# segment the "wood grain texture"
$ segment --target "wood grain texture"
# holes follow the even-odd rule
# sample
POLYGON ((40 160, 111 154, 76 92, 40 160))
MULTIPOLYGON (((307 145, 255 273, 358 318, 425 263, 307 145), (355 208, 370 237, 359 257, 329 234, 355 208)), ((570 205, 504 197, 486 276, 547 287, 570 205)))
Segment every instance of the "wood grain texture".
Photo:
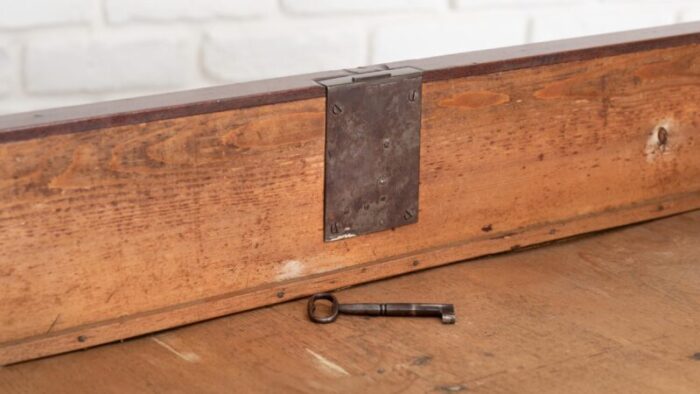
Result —
POLYGON ((367 318, 341 315, 334 324, 317 325, 307 321, 305 300, 290 302, 111 345, 0 368, 0 391, 6 393, 39 392, 65 393, 100 392, 110 393, 189 392, 209 393, 234 392, 306 393, 373 392, 580 393, 607 392, 661 393, 696 393, 700 380, 700 294, 700 211, 540 248, 465 262, 337 292, 340 302, 391 301, 430 301, 455 303, 458 318, 456 325, 443 325, 431 318, 367 318))
POLYGON ((8 363, 102 343, 282 301, 307 294, 595 230, 653 218, 700 207, 700 153, 698 119, 700 104, 699 46, 690 45, 428 83, 424 85, 421 155, 420 223, 336 243, 323 243, 323 169, 324 99, 312 99, 0 144, 0 364, 8 363))

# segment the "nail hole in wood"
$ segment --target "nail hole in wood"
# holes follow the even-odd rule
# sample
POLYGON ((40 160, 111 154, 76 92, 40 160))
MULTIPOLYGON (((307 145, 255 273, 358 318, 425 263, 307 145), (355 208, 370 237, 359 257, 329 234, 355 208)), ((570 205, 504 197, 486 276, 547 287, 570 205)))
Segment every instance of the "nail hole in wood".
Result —
POLYGON ((662 151, 664 150, 668 142, 668 132, 666 128, 664 127, 659 127, 657 131, 657 143, 659 147, 660 147, 662 151))

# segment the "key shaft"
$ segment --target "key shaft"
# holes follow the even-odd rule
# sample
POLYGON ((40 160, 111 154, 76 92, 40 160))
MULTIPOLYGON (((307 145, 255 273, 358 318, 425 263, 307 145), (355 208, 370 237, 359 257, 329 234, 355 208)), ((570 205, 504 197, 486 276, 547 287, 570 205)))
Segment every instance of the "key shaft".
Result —
POLYGON ((421 317, 440 317, 443 324, 453 324, 456 320, 453 304, 415 303, 367 303, 339 304, 335 296, 329 293, 321 293, 313 296, 309 299, 308 308, 309 318, 316 323, 329 323, 335 321, 339 314, 378 316, 398 316, 421 317), (317 300, 326 300, 331 302, 331 313, 327 316, 318 316, 316 313, 316 306, 315 304, 317 300))

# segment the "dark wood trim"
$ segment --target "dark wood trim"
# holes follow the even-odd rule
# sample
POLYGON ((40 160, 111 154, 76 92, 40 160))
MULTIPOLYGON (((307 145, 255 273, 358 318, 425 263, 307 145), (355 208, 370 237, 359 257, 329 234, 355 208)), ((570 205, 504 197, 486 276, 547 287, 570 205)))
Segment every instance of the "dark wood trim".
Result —
POLYGON ((493 73, 576 61, 580 61, 629 53, 696 44, 700 43, 700 21, 688 23, 575 38, 492 49, 415 60, 390 63, 389 67, 410 66, 424 70, 423 80, 426 82, 493 73))
MULTIPOLYGON (((135 98, 0 116, 0 143, 14 142, 57 134, 63 134, 222 111, 240 108, 322 97, 326 90, 314 80, 344 75, 345 71, 340 70, 243 83, 135 98)), ((700 43, 700 21, 682 24, 586 37, 531 44, 391 63, 390 67, 409 66, 424 70, 424 82, 520 69, 656 49, 700 43)))
POLYGON ((320 97, 324 95, 326 89, 303 75, 283 78, 220 86, 186 91, 119 100, 0 116, 0 143, 14 142, 59 134, 87 131, 96 129, 134 124, 255 106, 320 97))

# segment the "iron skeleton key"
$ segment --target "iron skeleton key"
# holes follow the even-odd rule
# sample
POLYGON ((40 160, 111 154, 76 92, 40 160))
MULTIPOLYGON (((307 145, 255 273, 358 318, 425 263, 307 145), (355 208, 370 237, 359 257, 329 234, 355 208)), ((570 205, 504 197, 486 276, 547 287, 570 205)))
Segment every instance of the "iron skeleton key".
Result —
POLYGON ((310 298, 308 304, 308 313, 309 317, 313 322, 322 324, 334 322, 340 314, 379 316, 440 317, 443 324, 453 324, 456 320, 453 304, 410 303, 370 303, 340 304, 335 296, 329 293, 319 293, 310 298), (318 316, 316 313, 316 300, 326 300, 331 302, 331 313, 327 316, 318 316))

